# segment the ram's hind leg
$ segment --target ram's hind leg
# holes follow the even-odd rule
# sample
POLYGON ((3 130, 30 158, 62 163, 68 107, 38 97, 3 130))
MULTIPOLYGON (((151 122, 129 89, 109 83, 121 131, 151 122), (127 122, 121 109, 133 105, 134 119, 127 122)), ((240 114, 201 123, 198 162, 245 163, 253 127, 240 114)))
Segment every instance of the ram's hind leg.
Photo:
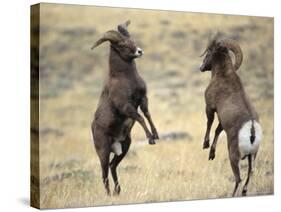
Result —
POLYGON ((239 162, 240 164, 240 154, 238 148, 238 143, 236 139, 231 139, 233 140, 228 140, 228 142, 229 148, 228 146, 229 153, 229 157, 231 165, 232 170, 235 178, 235 186, 232 195, 233 197, 237 196, 239 186, 241 182, 240 171, 239 162))
POLYGON ((109 182, 108 178, 109 164, 109 153, 111 153, 107 150, 99 150, 98 153, 100 161, 102 172, 102 177, 104 186, 106 191, 109 196, 110 194, 109 182))
POLYGON ((247 194, 247 192, 248 188, 247 188, 251 177, 252 175, 252 171, 253 173, 252 169, 252 165, 253 157, 252 155, 248 155, 248 174, 245 185, 244 185, 242 193, 242 196, 246 196, 247 194))
POLYGON ((109 147, 110 142, 110 138, 103 134, 105 133, 101 132, 103 131, 97 130, 94 131, 92 127, 94 140, 96 151, 100 160, 101 167, 102 171, 102 178, 105 189, 108 195, 110 195, 109 181, 108 178, 109 164, 110 146, 109 147))
POLYGON ((116 153, 110 163, 110 167, 113 180, 115 185, 114 192, 113 194, 118 195, 120 195, 119 194, 121 190, 120 183, 119 185, 116 169, 118 165, 122 160, 127 153, 131 143, 131 139, 128 135, 127 138, 123 141, 121 141, 122 147, 122 154, 120 155, 116 155, 116 153))

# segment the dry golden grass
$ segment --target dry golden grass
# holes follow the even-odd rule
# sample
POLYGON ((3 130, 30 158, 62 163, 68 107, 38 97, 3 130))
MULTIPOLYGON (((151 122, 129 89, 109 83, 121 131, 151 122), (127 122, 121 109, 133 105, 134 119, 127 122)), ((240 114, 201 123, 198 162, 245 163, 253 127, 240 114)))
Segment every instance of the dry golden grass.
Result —
MULTIPOLYGON (((239 40, 244 53, 244 62, 239 73, 247 91, 259 112, 264 132, 264 138, 257 158, 255 174, 249 188, 249 195, 273 194, 273 188, 273 20, 268 18, 246 17, 144 10, 135 10, 41 4, 40 83, 40 164, 41 208, 51 208, 117 204, 226 197, 230 197, 234 184, 233 175, 229 163, 224 133, 220 136, 215 161, 208 161, 208 150, 203 151, 202 146, 206 123, 203 94, 210 78, 208 73, 202 74, 197 71, 201 62, 200 53, 204 50, 210 31, 220 31, 239 40), (132 23, 130 27, 131 34, 144 50, 145 54, 143 58, 137 61, 140 73, 148 84, 151 113, 160 134, 177 131, 189 133, 190 138, 171 141, 159 141, 154 147, 140 141, 146 139, 143 130, 136 124, 133 129, 131 149, 118 168, 119 178, 122 190, 120 196, 106 196, 102 183, 100 166, 92 141, 90 126, 107 70, 108 45, 104 44, 93 52, 89 50, 94 41, 105 31, 115 28, 117 24, 131 18, 132 23)), ((245 179, 247 170, 246 161, 242 161, 242 178, 245 179)), ((114 184, 110 181, 112 189, 114 184)))

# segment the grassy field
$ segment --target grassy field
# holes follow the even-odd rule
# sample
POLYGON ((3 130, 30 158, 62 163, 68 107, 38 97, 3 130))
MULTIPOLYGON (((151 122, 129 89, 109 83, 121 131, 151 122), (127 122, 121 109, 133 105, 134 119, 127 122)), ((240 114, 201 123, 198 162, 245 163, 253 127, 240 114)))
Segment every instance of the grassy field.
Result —
MULTIPOLYGON (((217 150, 216 158, 213 162, 208 161, 208 151, 203 151, 202 146, 206 122, 204 110, 205 105, 203 95, 210 79, 210 73, 200 73, 198 68, 202 60, 199 56, 207 44, 210 33, 220 31, 228 37, 238 39, 244 54, 244 61, 239 71, 241 79, 260 116, 264 136, 256 162, 256 170, 249 187, 249 195, 273 194, 273 69, 273 19, 267 18, 159 11, 146 10, 103 8, 80 6, 42 4, 41 9, 40 68, 40 182, 41 190, 41 207, 48 208, 87 206, 195 199, 230 197, 234 184, 234 180, 227 154, 226 139, 224 132, 220 137, 217 150), (183 132, 188 135, 184 138, 167 141, 160 139, 155 146, 148 145, 143 131, 137 123, 131 132, 133 141, 128 154, 118 167, 119 179, 122 190, 120 196, 106 196, 101 179, 101 169, 93 144, 90 127, 108 67, 108 44, 104 44, 93 51, 89 50, 93 43, 107 30, 115 29, 117 25, 127 19, 131 20, 130 32, 145 54, 137 63, 140 74, 147 83, 151 114, 160 135, 176 132, 183 132)), ((242 178, 246 179, 246 160, 241 163, 242 178)), ((110 181, 112 190, 114 184, 110 181)))

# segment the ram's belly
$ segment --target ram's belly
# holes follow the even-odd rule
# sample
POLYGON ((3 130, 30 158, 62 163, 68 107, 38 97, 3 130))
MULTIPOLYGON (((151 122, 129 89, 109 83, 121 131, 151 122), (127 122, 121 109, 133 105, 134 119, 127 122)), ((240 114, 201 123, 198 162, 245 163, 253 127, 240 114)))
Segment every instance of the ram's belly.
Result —
POLYGON ((117 155, 121 155, 122 153, 122 143, 127 137, 130 132, 132 127, 134 123, 135 122, 131 119, 129 118, 125 120, 120 128, 119 132, 117 134, 113 139, 114 140, 111 146, 111 149, 113 153, 117 155))

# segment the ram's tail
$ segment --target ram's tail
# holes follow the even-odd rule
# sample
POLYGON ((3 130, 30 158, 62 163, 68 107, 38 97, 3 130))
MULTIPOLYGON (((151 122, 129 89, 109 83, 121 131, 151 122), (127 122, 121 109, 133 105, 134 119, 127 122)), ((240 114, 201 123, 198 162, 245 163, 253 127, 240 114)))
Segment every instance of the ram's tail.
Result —
POLYGON ((250 140, 251 144, 253 144, 255 140, 256 137, 255 134, 254 120, 252 120, 251 133, 250 140))

